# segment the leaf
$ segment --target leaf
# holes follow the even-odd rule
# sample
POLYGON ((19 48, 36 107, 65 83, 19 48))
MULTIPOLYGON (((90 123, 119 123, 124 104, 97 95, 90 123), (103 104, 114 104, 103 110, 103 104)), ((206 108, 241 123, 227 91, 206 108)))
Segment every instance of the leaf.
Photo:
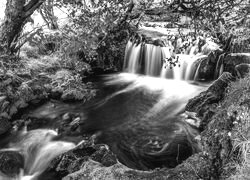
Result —
POLYGON ((17 113, 18 110, 16 106, 14 105, 12 105, 9 111, 9 115, 12 116, 17 113))

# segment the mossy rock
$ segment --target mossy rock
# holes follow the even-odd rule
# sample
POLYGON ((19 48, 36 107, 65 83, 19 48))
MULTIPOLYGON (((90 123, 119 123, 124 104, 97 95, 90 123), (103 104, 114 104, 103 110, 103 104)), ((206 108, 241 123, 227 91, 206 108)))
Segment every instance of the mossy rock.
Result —
POLYGON ((229 72, 233 74, 234 75, 236 75, 236 71, 235 69, 236 65, 243 64, 241 63, 250 64, 250 53, 232 53, 227 55, 226 55, 223 60, 223 71, 225 72, 229 72))
POLYGON ((0 118, 0 135, 2 135, 9 131, 11 129, 11 125, 9 121, 8 120, 8 119, 1 117, 0 118))
POLYGON ((8 176, 13 177, 19 175, 20 171, 20 169, 24 168, 24 159, 22 155, 18 152, 14 151, 1 151, 0 154, 0 171, 4 174, 8 176))

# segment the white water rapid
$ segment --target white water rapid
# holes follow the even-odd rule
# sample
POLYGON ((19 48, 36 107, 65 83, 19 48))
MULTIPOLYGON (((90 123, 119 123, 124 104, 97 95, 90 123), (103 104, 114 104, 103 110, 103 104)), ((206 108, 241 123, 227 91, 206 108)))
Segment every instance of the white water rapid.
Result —
MULTIPOLYGON (((100 98, 96 104, 86 103, 89 107, 83 107, 86 105, 70 104, 70 108, 62 105, 58 105, 58 109, 50 106, 44 112, 33 110, 33 113, 39 116, 46 116, 46 111, 51 119, 58 112, 69 113, 73 108, 76 113, 84 113, 84 122, 78 128, 83 132, 104 132, 99 143, 107 144, 110 148, 117 156, 120 161, 129 167, 142 170, 152 169, 165 166, 174 167, 191 155, 200 149, 192 147, 197 145, 192 142, 186 142, 190 139, 194 138, 198 131, 195 127, 191 127, 188 123, 178 117, 183 113, 188 100, 206 89, 207 87, 193 84, 187 81, 198 79, 198 70, 200 66, 199 60, 202 56, 194 55, 195 49, 190 50, 193 55, 179 54, 177 63, 171 69, 166 59, 173 57, 172 47, 163 47, 150 44, 140 43, 136 43, 129 40, 126 47, 123 68, 126 73, 122 73, 108 76, 104 80, 104 85, 108 90, 112 89, 112 93, 108 92, 106 96, 100 98), (158 144, 153 143, 152 139, 157 139, 158 144)), ((40 174, 44 172, 52 160, 59 155, 76 147, 74 143, 63 141, 55 140, 58 135, 55 130, 47 129, 38 129, 34 130, 18 132, 17 135, 10 139, 8 144, 4 149, 0 149, 0 153, 9 152, 15 152, 23 157, 24 162, 19 174, 14 177, 7 177, 7 175, 0 174, 0 180, 37 180, 40 174)))
POLYGON ((57 132, 53 130, 45 129, 38 129, 35 130, 20 132, 20 134, 9 143, 8 148, 2 149, 1 152, 15 151, 21 154, 24 158, 24 168, 20 170, 20 174, 15 177, 9 177, 0 174, 0 180, 36 180, 38 175, 44 171, 48 166, 51 161, 52 160, 59 155, 75 147, 75 143, 60 141, 51 140, 57 136, 57 132))
POLYGON ((125 72, 143 74, 150 76, 160 77, 164 78, 182 80, 195 80, 199 77, 197 77, 201 61, 198 61, 207 55, 197 54, 197 46, 192 46, 189 54, 176 54, 176 58, 171 61, 176 61, 178 56, 178 60, 174 65, 170 67, 170 63, 166 59, 173 57, 172 51, 170 50, 174 47, 166 46, 168 47, 162 47, 151 44, 140 44, 138 45, 129 40, 126 47, 125 54, 125 59, 123 68, 125 72))
POLYGON ((109 85, 116 85, 130 83, 127 87, 113 94, 108 98, 112 98, 122 93, 126 93, 130 91, 141 90, 150 92, 153 94, 159 94, 159 98, 154 105, 147 114, 150 116, 174 104, 178 104, 178 106, 169 113, 168 116, 173 116, 180 112, 185 106, 189 99, 197 95, 201 92, 205 90, 207 86, 194 85, 180 79, 169 79, 140 75, 129 73, 119 73, 121 74, 111 76, 107 78, 108 80, 106 84, 109 85))

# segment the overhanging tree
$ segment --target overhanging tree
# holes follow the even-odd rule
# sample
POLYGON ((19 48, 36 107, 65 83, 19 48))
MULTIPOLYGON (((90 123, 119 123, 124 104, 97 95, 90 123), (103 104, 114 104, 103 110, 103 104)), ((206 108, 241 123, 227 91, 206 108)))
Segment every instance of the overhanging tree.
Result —
POLYGON ((169 23, 179 25, 173 17, 184 16, 190 17, 192 19, 190 27, 196 30, 200 30, 203 32, 209 33, 218 43, 223 46, 225 51, 232 51, 227 47, 232 47, 232 42, 238 41, 242 41, 242 39, 249 39, 249 30, 250 4, 250 0, 168 0, 166 1, 162 0, 161 3, 151 3, 154 1, 146 0, 139 0, 142 8, 140 10, 144 15, 149 16, 162 16, 166 15, 170 17, 169 23))
POLYGON ((46 0, 40 8, 39 11, 43 19, 47 25, 49 29, 55 30, 58 29, 58 25, 57 20, 58 18, 55 16, 54 11, 54 0, 47 0, 47 2, 46 0))
POLYGON ((4 20, 0 27, 0 55, 7 54, 13 54, 18 50, 17 47, 18 40, 22 31, 23 28, 27 21, 36 9, 40 7, 45 0, 28 0, 30 1, 22 0, 7 0, 7 1, 4 20))
POLYGON ((128 32, 130 28, 129 23, 133 17, 132 18, 132 13, 137 2, 134 0, 106 0, 84 1, 57 0, 57 5, 60 9, 62 7, 66 8, 69 16, 68 23, 63 27, 62 31, 65 36, 62 42, 63 42, 60 49, 63 50, 63 55, 67 58, 73 54, 77 54, 79 53, 84 54, 86 61, 95 66, 109 67, 113 67, 120 63, 119 60, 123 52, 123 50, 120 45, 125 42, 128 36, 128 32))

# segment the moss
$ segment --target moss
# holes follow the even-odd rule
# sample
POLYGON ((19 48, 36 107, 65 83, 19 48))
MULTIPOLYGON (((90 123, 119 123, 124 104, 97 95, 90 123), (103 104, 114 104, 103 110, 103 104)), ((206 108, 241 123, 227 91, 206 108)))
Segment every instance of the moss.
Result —
MULTIPOLYGON (((234 116, 233 127, 232 127, 230 139, 232 143, 232 149, 230 161, 225 165, 226 168, 230 167, 234 167, 237 172, 231 175, 230 179, 245 179, 245 177, 249 177, 250 157, 249 159, 250 145, 250 113, 249 108, 250 108, 249 104, 250 94, 250 74, 246 77, 236 82, 231 84, 230 88, 228 88, 228 98, 225 102, 225 104, 228 108, 228 115, 234 116)), ((224 174, 227 174, 227 170, 224 174)), ((229 172, 228 174, 232 174, 229 172)))
POLYGON ((15 57, 6 57, 2 61, 0 72, 0 118, 2 118, 10 120, 21 109, 26 108, 30 104, 36 104, 49 98, 58 98, 61 100, 75 100, 86 101, 95 96, 95 91, 91 83, 84 84, 82 81, 82 76, 81 72, 88 69, 86 63, 77 62, 74 66, 67 66, 64 61, 55 56, 41 56, 38 58, 31 58, 23 57, 19 59, 15 57))
POLYGON ((201 141, 203 146, 203 150, 208 153, 208 156, 212 163, 212 169, 215 171, 211 174, 213 178, 218 179, 225 179, 231 177, 229 176, 236 177, 235 175, 243 177, 245 176, 244 171, 245 167, 249 167, 248 160, 247 152, 249 152, 249 137, 250 122, 249 124, 250 116, 249 110, 250 88, 250 76, 231 83, 226 89, 224 98, 220 101, 218 103, 212 114, 208 115, 210 112, 207 110, 203 117, 203 120, 209 116, 210 119, 205 129, 201 134, 201 141))

